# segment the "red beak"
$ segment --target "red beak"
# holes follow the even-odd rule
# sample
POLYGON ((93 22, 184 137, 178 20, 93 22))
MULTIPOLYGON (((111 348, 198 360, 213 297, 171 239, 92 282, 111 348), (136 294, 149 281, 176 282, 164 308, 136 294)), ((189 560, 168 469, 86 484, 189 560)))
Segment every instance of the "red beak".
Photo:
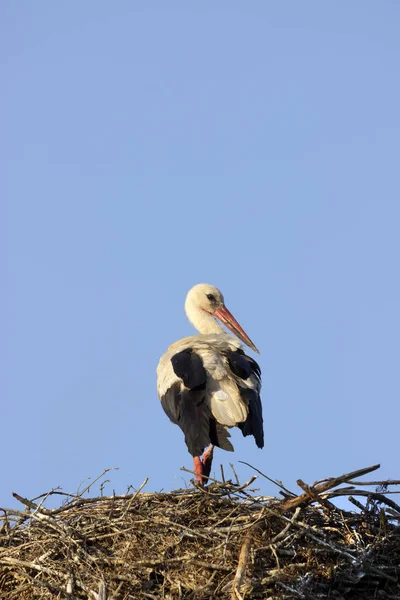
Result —
POLYGON ((259 350, 257 348, 237 321, 227 308, 223 304, 223 306, 215 310, 216 311, 212 314, 216 317, 233 333, 243 342, 254 351, 259 354, 259 350))

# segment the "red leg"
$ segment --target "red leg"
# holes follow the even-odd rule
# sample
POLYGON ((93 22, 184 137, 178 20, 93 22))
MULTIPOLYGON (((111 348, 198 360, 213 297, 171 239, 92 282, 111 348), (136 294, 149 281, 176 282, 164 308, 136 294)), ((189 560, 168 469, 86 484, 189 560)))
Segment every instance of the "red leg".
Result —
POLYGON ((194 471, 196 479, 199 481, 200 485, 203 485, 203 476, 202 478, 203 472, 203 463, 200 457, 198 456, 197 456, 193 458, 194 466, 194 471))
MULTIPOLYGON (((212 443, 203 454, 203 460, 201 457, 197 456, 193 458, 194 464, 194 471, 196 479, 199 481, 200 485, 204 485, 204 481, 203 476, 208 477, 210 474, 212 463, 214 447, 212 443)), ((205 484, 209 481, 206 479, 205 484)))
MULTIPOLYGON (((207 477, 210 475, 213 457, 214 445, 211 444, 204 453, 202 461, 203 465, 203 475, 207 477)), ((209 480, 206 480, 206 484, 207 482, 209 480)))

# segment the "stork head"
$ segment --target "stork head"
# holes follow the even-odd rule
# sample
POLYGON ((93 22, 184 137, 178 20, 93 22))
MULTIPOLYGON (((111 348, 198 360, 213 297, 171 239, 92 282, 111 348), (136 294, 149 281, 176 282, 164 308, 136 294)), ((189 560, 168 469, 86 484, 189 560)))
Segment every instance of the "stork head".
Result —
POLYGON ((219 289, 214 286, 207 284, 196 284, 187 294, 185 305, 185 311, 189 318, 193 322, 194 313, 205 313, 216 318, 224 324, 229 330, 254 351, 259 353, 257 348, 228 309, 226 308, 223 295, 219 289))

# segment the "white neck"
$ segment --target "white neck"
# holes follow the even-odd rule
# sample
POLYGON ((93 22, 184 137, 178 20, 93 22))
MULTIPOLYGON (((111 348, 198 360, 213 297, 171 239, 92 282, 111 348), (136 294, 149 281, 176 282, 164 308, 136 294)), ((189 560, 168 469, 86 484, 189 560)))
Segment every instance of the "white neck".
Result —
POLYGON ((197 306, 193 304, 188 302, 185 306, 186 314, 189 320, 196 329, 202 334, 209 334, 214 333, 221 334, 225 333, 223 328, 210 313, 208 313, 197 306))

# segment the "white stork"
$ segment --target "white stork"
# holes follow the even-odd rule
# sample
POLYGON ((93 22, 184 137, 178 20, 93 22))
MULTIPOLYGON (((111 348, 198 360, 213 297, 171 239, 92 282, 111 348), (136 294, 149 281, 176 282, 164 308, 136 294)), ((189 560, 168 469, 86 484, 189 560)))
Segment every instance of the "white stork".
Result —
POLYGON ((224 304, 223 294, 215 287, 207 284, 198 284, 188 292, 185 304, 185 311, 189 320, 200 333, 180 340, 171 345, 161 358, 157 370, 157 387, 162 406, 170 420, 182 429, 189 452, 194 458, 194 472, 201 485, 210 473, 214 446, 233 452, 228 428, 238 426, 244 436, 253 435, 258 448, 262 448, 264 444, 262 409, 260 396, 261 382, 261 370, 257 363, 244 352, 239 341, 227 333, 216 319, 220 321, 252 350, 259 353, 256 347, 224 304), (208 446, 202 460, 201 455, 208 446))

